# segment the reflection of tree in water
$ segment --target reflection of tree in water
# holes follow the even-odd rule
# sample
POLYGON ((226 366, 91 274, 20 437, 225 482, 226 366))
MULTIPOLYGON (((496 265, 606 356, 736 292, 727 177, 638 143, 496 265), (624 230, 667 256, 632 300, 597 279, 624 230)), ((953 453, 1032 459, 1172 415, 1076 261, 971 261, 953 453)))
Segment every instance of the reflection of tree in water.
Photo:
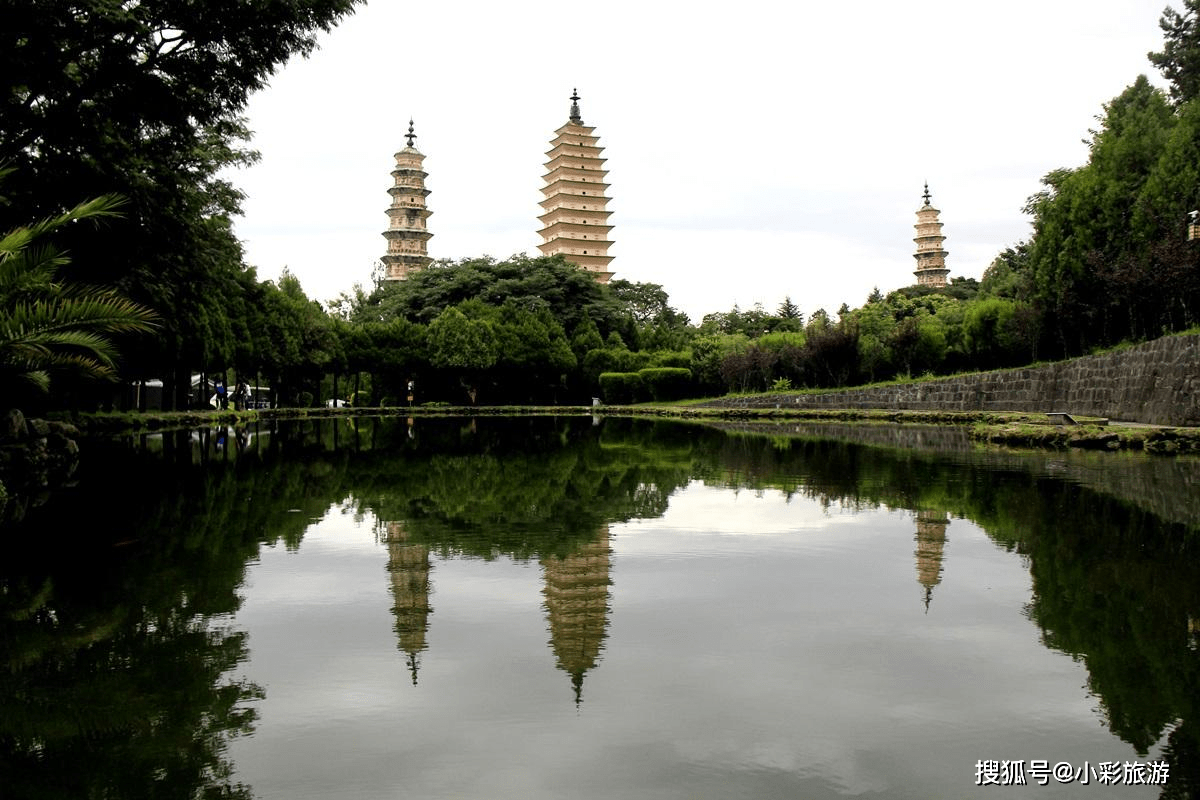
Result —
POLYGON ((500 555, 539 560, 546 574, 545 604, 556 659, 578 688, 603 651, 608 611, 607 533, 609 523, 662 514, 671 494, 697 477, 713 485, 765 489, 853 508, 890 507, 941 513, 917 521, 917 578, 928 591, 937 584, 945 533, 937 519, 971 518, 998 544, 1027 556, 1036 594, 1027 612, 1048 645, 1081 659, 1112 732, 1144 753, 1163 737, 1172 772, 1163 797, 1194 796, 1200 786, 1200 753, 1196 732, 1200 678, 1194 620, 1200 619, 1200 568, 1195 553, 1198 529, 1155 516, 1166 504, 1136 507, 1106 493, 1037 474, 1030 468, 945 460, 933 452, 865 446, 842 442, 737 436, 681 425, 637 421, 541 418, 514 420, 416 420, 411 435, 403 418, 367 422, 338 419, 255 431, 246 448, 215 452, 168 433, 157 448, 114 452, 108 460, 84 459, 79 497, 41 510, 8 541, 41 543, 29 553, 9 552, 0 571, 1 628, 10 664, 0 678, 0 785, 15 795, 153 796, 159 779, 204 792, 222 790, 229 779, 219 753, 225 736, 249 729, 254 688, 228 680, 228 672, 246 653, 244 637, 211 622, 235 609, 245 565, 263 541, 299 547, 309 522, 340 502, 347 511, 405 523, 388 560, 402 567, 392 575, 398 642, 415 667, 428 625, 428 594, 422 599, 421 551, 494 558, 500 555), (122 548, 72 547, 96 537, 96 519, 119 520, 122 548))
POLYGON ((570 674, 577 703, 581 700, 584 675, 597 664, 607 631, 609 600, 609 563, 608 524, 613 521, 662 515, 670 495, 689 479, 694 446, 686 442, 658 449, 644 435, 630 434, 622 424, 602 436, 585 420, 512 420, 507 424, 489 420, 449 429, 449 422, 420 420, 414 427, 416 447, 430 450, 420 455, 410 453, 362 475, 370 482, 353 489, 357 507, 390 521, 384 524, 398 641, 415 682, 429 627, 430 555, 539 560, 545 577, 544 599, 557 666, 570 674))
POLYGON ((206 539, 201 531, 182 529, 180 536, 195 535, 187 560, 170 558, 152 544, 101 549, 81 548, 62 554, 46 553, 19 574, 7 568, 0 580, 0 639, 5 645, 5 663, 0 671, 0 795, 7 797, 250 797, 250 789, 232 781, 232 768, 223 755, 228 738, 250 732, 256 714, 248 704, 263 695, 256 686, 230 677, 230 672, 248 657, 246 634, 228 629, 218 621, 237 607, 233 589, 242 579, 244 563, 257 544, 245 549, 217 532, 206 539))
POLYGON ((461 421, 417 420, 414 444, 408 451, 357 458, 347 477, 356 508, 385 520, 403 520, 409 542, 425 543, 437 554, 459 554, 490 559, 504 554, 519 559, 539 559, 552 552, 565 556, 592 539, 593 532, 610 523, 662 515, 670 495, 690 480, 696 455, 701 449, 695 441, 660 447, 646 433, 623 424, 595 430, 588 419, 527 418, 516 420, 479 420, 473 430, 461 421))
MULTIPOLYGON (((1200 616, 1200 563, 1195 552, 1200 530, 1192 524, 1194 507, 1166 519, 1156 513, 1167 506, 1117 498, 1102 489, 1109 483, 1124 496, 1133 487, 1150 486, 1165 468, 1154 460, 1143 464, 1126 458, 1113 467, 1131 473, 1123 486, 1097 468, 1086 486, 1034 472, 1038 461, 1001 466, 967 458, 943 459, 937 452, 868 447, 845 442, 741 436, 731 437, 721 445, 721 458, 701 473, 706 480, 725 486, 768 488, 854 508, 879 507, 944 510, 948 515, 974 520, 997 543, 1026 557, 1035 590, 1027 615, 1041 629, 1045 645, 1078 658, 1088 667, 1090 691, 1097 697, 1109 730, 1144 755, 1160 741, 1171 770, 1162 797, 1200 797, 1200 747, 1197 730, 1200 694, 1200 646, 1191 621, 1200 616)), ((917 543, 918 579, 928 589, 936 583, 945 535, 918 515, 917 543)))
POLYGON ((1028 616, 1042 628, 1044 644, 1083 660, 1089 672, 1089 689, 1098 697, 1109 729, 1144 755, 1167 733, 1164 753, 1172 766, 1163 797, 1186 797, 1200 791, 1200 765, 1196 726, 1200 712, 1200 655, 1189 622, 1200 609, 1200 567, 1195 554, 1196 532, 1163 523, 1145 512, 1064 483, 1045 481, 1038 486, 1038 501, 1025 513, 1020 529, 999 515, 980 523, 994 536, 1028 557, 1034 592, 1028 616))
POLYGON ((547 555, 541 559, 545 581, 544 594, 552 646, 558 668, 570 674, 576 705, 582 701, 583 680, 586 673, 597 665, 606 635, 610 605, 610 578, 611 552, 608 527, 604 526, 592 541, 579 545, 573 552, 565 556, 547 555))
POLYGON ((251 732, 261 689, 231 674, 248 656, 247 634, 227 628, 223 621, 236 611, 246 567, 264 542, 298 547, 305 528, 331 504, 319 487, 339 485, 346 457, 325 451, 313 430, 268 432, 265 425, 243 450, 214 450, 214 437, 183 430, 111 443, 85 442, 79 487, 56 498, 6 534, 7 556, 0 563, 0 634, 5 662, 0 670, 0 797, 250 797, 250 789, 235 782, 224 754, 228 739, 251 732))

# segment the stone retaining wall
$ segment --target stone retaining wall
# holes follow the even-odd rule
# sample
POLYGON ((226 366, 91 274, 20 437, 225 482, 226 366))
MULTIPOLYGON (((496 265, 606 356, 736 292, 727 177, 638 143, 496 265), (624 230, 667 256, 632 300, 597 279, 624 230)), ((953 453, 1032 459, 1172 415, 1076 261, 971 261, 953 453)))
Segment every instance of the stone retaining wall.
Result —
POLYGON ((969 411, 1067 412, 1074 415, 1106 417, 1115 420, 1175 426, 1200 426, 1200 334, 1166 337, 1111 353, 1040 366, 956 376, 943 379, 913 383, 802 394, 776 394, 718 399, 704 405, 745 408, 870 409, 969 411))

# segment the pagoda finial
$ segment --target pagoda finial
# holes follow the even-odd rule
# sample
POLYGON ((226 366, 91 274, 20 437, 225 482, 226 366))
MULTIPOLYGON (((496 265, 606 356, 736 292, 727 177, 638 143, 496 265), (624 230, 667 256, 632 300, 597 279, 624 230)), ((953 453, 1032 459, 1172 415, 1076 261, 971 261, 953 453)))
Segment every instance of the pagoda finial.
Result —
POLYGON ((412 683, 414 686, 418 685, 418 672, 420 664, 419 660, 415 652, 410 652, 408 655, 407 664, 409 668, 412 679, 412 683))
POLYGON ((571 97, 572 103, 570 111, 570 121, 576 124, 582 124, 580 109, 578 104, 579 98, 576 88, 573 88, 573 92, 571 97))
POLYGON ((414 126, 413 121, 410 117, 408 132, 406 135, 408 147, 414 147, 414 139, 416 138, 416 134, 414 132, 414 126))
POLYGON ((925 205, 930 205, 931 195, 929 191, 928 182, 926 181, 924 185, 924 192, 923 196, 925 205))

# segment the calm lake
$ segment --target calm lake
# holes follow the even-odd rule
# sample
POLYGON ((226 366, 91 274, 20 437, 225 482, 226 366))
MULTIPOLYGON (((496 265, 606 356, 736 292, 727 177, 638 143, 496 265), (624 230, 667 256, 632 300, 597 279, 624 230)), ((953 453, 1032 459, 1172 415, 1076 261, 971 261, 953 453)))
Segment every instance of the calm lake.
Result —
POLYGON ((7 530, 0 570, 0 798, 726 798, 1195 797, 1200 790, 1200 461, 1102 453, 1021 453, 979 449, 961 431, 907 426, 706 425, 591 417, 325 419, 86 442, 78 482, 7 530))

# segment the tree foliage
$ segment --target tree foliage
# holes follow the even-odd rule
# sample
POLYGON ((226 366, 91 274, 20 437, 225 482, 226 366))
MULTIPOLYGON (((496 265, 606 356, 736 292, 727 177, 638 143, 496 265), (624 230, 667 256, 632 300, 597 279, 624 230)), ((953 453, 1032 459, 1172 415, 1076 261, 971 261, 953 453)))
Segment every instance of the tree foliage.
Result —
MULTIPOLYGON (((1190 101, 1175 112, 1163 94, 1142 76, 1106 106, 1099 130, 1093 132, 1088 163, 1078 168, 1056 170, 1044 178, 1045 189, 1030 199, 1027 209, 1034 218, 1034 235, 1028 246, 1027 279, 1032 301, 1049 324, 1043 326, 1043 347, 1052 355, 1074 355, 1128 338, 1146 338, 1195 323, 1200 301, 1195 278, 1196 251, 1182 247, 1188 206, 1197 202, 1196 163, 1190 159, 1200 151, 1200 114, 1190 101)), ((1010 291, 1017 294, 1026 287, 1013 285, 1010 291)))
MULTIPOLYGON (((248 98, 293 54, 307 54, 315 47, 316 37, 352 11, 357 0, 282 0, 266 3, 226 0, 202 3, 157 0, 52 2, 36 4, 5 3, 0 35, 0 161, 17 169, 6 187, 10 203, 0 210, 0 230, 15 227, 21 220, 58 215, 62 197, 120 195, 127 199, 123 218, 99 230, 76 226, 65 232, 64 244, 87 269, 88 280, 113 285, 134 300, 157 310, 163 319, 160 335, 140 341, 127 352, 126 371, 137 377, 162 376, 177 388, 170 395, 182 401, 191 372, 229 363, 247 329, 231 315, 246 285, 237 278, 244 268, 241 248, 230 223, 242 196, 223 176, 226 168, 253 161, 242 116, 248 98)), ((78 278, 78 269, 66 269, 64 280, 78 278)))
POLYGON ((1165 8, 1159 22, 1164 35, 1163 51, 1149 53, 1148 58, 1170 83, 1170 96, 1177 106, 1200 97, 1200 25, 1198 19, 1200 12, 1200 0, 1183 0, 1183 11, 1177 11, 1169 6, 1165 8))

